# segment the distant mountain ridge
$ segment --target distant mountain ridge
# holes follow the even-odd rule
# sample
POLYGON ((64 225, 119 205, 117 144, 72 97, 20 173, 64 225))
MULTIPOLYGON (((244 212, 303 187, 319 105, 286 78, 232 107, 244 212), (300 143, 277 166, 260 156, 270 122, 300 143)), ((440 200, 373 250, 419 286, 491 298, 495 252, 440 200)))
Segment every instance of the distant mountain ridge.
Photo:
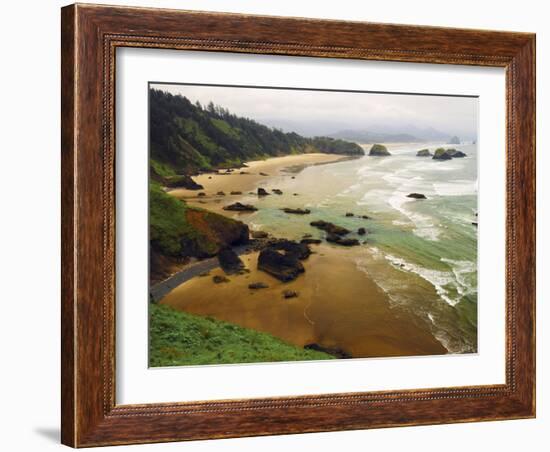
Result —
POLYGON ((348 129, 339 131, 335 133, 329 134, 330 137, 354 141, 354 142, 365 143, 393 142, 397 143, 441 141, 446 142, 451 139, 452 135, 437 130, 433 128, 420 128, 413 126, 404 126, 402 130, 395 130, 390 126, 379 126, 379 130, 375 131, 371 130, 348 129))
POLYGON ((197 172, 211 169, 238 166, 247 161, 277 156, 315 152, 348 155, 364 155, 364 150, 356 143, 332 137, 305 137, 293 132, 287 132, 266 126, 252 119, 238 116, 211 102, 206 106, 192 102, 184 96, 171 94, 160 90, 151 89, 149 94, 150 118, 150 165, 152 176, 156 179, 181 174, 193 174, 197 172))

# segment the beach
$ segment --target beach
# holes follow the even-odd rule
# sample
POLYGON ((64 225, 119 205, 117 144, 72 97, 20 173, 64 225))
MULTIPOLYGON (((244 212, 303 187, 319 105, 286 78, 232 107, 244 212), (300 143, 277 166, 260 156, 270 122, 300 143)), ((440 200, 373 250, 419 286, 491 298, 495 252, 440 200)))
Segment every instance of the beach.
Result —
POLYGON ((291 178, 302 168, 312 165, 326 164, 349 159, 349 157, 332 154, 313 153, 309 154, 290 155, 262 160, 247 162, 246 166, 229 172, 222 170, 216 173, 204 173, 193 177, 194 181, 203 186, 204 190, 173 189, 169 191, 170 195, 186 200, 187 204, 210 209, 218 213, 224 213, 222 207, 233 198, 242 197, 241 195, 231 195, 231 192, 240 192, 244 194, 254 190, 258 187, 275 181, 279 178, 291 178), (220 191, 225 192, 224 196, 216 195, 220 191), (201 192, 206 193, 204 197, 197 196, 201 192))
POLYGON ((322 244, 310 246, 314 253, 303 264, 306 272, 290 283, 283 283, 257 268, 257 252, 240 255, 247 269, 245 274, 228 276, 229 282, 214 285, 211 277, 224 274, 220 268, 209 269, 207 275, 192 277, 167 294, 161 302, 186 312, 210 317, 271 334, 297 346, 320 344, 324 347, 341 349, 354 357, 430 355, 476 351, 477 315, 475 269, 475 232, 471 222, 475 205, 475 180, 467 180, 469 169, 476 161, 437 162, 415 157, 417 144, 387 146, 395 153, 389 158, 364 157, 352 160, 339 156, 323 154, 294 155, 247 163, 245 167, 218 174, 201 174, 193 179, 204 187, 198 191, 176 189, 169 193, 193 205, 245 222, 251 230, 267 232, 272 237, 299 241, 305 234, 323 240, 322 244), (325 233, 309 226, 313 220, 326 220, 350 229, 362 245, 348 248, 324 242, 325 233), (252 212, 227 212, 223 207, 236 202, 252 205, 259 210, 252 212), (412 191, 426 192, 430 199, 417 202, 405 196, 412 191), (284 208, 312 210, 309 215, 294 215, 283 212, 284 208), (297 297, 286 300, 281 293, 285 290, 296 291, 297 297), (267 284, 265 289, 249 289, 247 285, 259 282, 267 284), (369 232, 364 239, 355 232, 363 227, 369 232), (265 189, 269 196, 257 196, 258 188, 265 189))

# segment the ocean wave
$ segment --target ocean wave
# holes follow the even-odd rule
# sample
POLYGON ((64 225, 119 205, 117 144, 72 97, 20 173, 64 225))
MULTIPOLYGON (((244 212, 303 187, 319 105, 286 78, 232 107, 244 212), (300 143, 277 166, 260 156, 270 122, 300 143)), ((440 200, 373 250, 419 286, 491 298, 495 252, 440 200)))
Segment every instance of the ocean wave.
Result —
POLYGON ((443 182, 439 182, 433 183, 434 190, 438 195, 443 196, 455 196, 472 195, 476 195, 478 190, 477 187, 477 181, 465 180, 453 180, 455 181, 443 182))
POLYGON ((399 257, 394 256, 390 254, 386 254, 385 257, 393 266, 399 270, 411 272, 416 274, 431 284, 435 289, 440 298, 451 306, 455 306, 460 300, 460 298, 452 298, 451 294, 447 286, 456 286, 453 272, 446 272, 438 270, 428 269, 411 263, 399 257))
POLYGON ((450 353, 464 353, 476 351, 476 344, 468 340, 459 326, 449 322, 448 312, 449 306, 453 309, 463 296, 456 288, 457 281, 456 274, 463 294, 476 291, 467 278, 468 273, 475 274, 476 267, 474 262, 453 260, 448 259, 444 262, 454 270, 444 271, 431 270, 408 262, 404 259, 384 252, 378 247, 372 245, 363 248, 365 255, 355 259, 356 267, 368 275, 387 296, 391 307, 405 310, 423 320, 434 336, 450 353), (401 278, 394 274, 388 273, 387 267, 388 263, 396 271, 414 274, 426 281, 433 287, 444 304, 436 303, 432 305, 429 297, 421 296, 416 282, 407 278, 401 278))
POLYGON ((406 204, 414 201, 414 199, 406 197, 409 191, 396 190, 388 200, 389 205, 411 221, 414 225, 413 233, 419 237, 422 238, 433 241, 437 241, 442 232, 436 225, 436 220, 429 216, 414 212, 404 207, 406 204))

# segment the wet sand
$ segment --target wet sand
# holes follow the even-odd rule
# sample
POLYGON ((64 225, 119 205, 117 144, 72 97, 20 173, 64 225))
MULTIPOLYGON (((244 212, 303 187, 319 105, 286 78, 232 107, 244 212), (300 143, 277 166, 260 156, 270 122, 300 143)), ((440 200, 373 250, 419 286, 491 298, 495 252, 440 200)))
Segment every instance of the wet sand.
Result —
MULTIPOLYGON (((226 321, 245 327, 272 334, 288 342, 299 346, 314 343, 327 347, 341 349, 355 357, 373 357, 447 354, 447 351, 435 337, 410 314, 400 309, 392 308, 387 295, 365 272, 356 267, 355 258, 362 256, 360 248, 343 248, 325 244, 311 246, 313 253, 304 263, 306 272, 290 283, 283 283, 257 269, 258 252, 240 256, 250 273, 229 276, 230 282, 217 284, 212 281, 212 276, 225 274, 220 268, 212 269, 207 276, 197 276, 185 282, 166 295, 160 302, 190 313, 226 321), (267 289, 249 290, 248 284, 262 281, 268 285, 267 289), (284 299, 283 290, 292 290, 300 293, 297 298, 284 299)), ((322 154, 306 154, 281 157, 247 163, 247 167, 225 174, 201 174, 193 179, 204 186, 206 196, 198 197, 198 191, 178 189, 169 192, 174 196, 184 199, 190 204, 232 217, 235 213, 223 211, 222 206, 241 200, 260 185, 268 189, 276 188, 282 177, 300 177, 299 169, 305 166, 339 161, 343 156, 322 154), (243 195, 230 195, 230 191, 240 191, 243 195), (225 196, 217 195, 218 190, 225 192, 225 196), (250 174, 239 174, 240 170, 250 174)))
POLYGON ((214 284, 211 277, 224 274, 220 268, 211 271, 208 276, 196 277, 179 286, 166 296, 161 302, 188 312, 234 323, 244 327, 270 333, 290 343, 301 346, 315 342, 324 346, 343 349, 354 357, 406 356, 443 354, 447 351, 428 331, 416 326, 414 319, 409 314, 390 308, 387 296, 365 273, 358 270, 352 259, 355 249, 340 248, 323 244, 310 247, 316 252, 304 262, 306 272, 290 283, 282 283, 263 272, 256 270, 257 253, 241 256, 250 273, 228 277, 231 282, 214 284), (265 282, 270 288, 253 290, 247 288, 253 282, 265 282), (297 298, 284 299, 282 290, 292 290, 300 293, 297 298))

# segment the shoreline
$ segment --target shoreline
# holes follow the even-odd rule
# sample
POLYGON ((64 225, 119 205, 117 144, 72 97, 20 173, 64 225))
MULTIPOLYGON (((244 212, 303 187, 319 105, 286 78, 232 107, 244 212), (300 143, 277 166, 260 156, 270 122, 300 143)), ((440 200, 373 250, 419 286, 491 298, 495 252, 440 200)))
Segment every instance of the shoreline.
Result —
POLYGON ((394 356, 442 355, 448 352, 431 333, 417 327, 410 315, 392 310, 387 295, 372 279, 356 268, 349 254, 355 252, 351 249, 337 248, 327 244, 310 247, 314 253, 303 262, 306 272, 290 283, 282 283, 266 273, 257 269, 258 252, 245 253, 241 258, 250 272, 228 276, 229 282, 217 284, 212 283, 213 276, 226 276, 219 266, 209 271, 207 276, 192 278, 174 289, 158 302, 188 313, 217 319, 258 331, 269 333, 289 343, 302 347, 308 344, 316 343, 328 348, 340 348, 355 358, 394 356), (299 296, 287 300, 281 295, 284 290, 296 291, 299 296), (256 290, 250 289, 247 285, 262 281, 268 288, 256 290))
MULTIPOLYGON (((228 276, 229 282, 216 284, 211 280, 215 276, 226 276, 215 258, 200 273, 207 276, 196 277, 193 266, 201 265, 201 261, 184 268, 160 283, 168 287, 167 293, 160 297, 159 304, 166 304, 178 310, 233 323, 242 327, 271 334, 299 347, 314 343, 329 348, 339 348, 357 358, 393 356, 415 356, 448 354, 447 350, 429 330, 420 327, 411 314, 393 310, 388 295, 371 277, 355 266, 354 258, 361 250, 335 246, 324 243, 310 246, 313 253, 303 264, 306 272, 290 283, 283 283, 257 268, 258 251, 243 251, 238 253, 249 271, 239 275, 228 276), (248 284, 263 281, 269 288, 256 290, 248 288, 248 284), (287 300, 281 295, 285 289, 298 292, 298 297, 287 300)), ((170 190, 170 194, 186 201, 190 206, 202 208, 235 219, 234 212, 223 211, 223 206, 251 196, 249 192, 259 186, 276 187, 281 178, 300 178, 300 172, 308 166, 333 163, 350 159, 346 156, 326 154, 302 154, 275 158, 249 163, 243 168, 230 173, 202 174, 193 178, 205 188, 197 191, 181 189, 170 190), (231 191, 242 192, 238 195, 229 195, 231 191), (225 196, 217 195, 217 191, 225 191, 225 196), (200 198, 198 192, 205 192, 200 198)), ((278 233, 277 238, 292 239, 278 233)))
POLYGON ((204 173, 197 176, 192 176, 194 181, 204 187, 202 190, 192 190, 181 188, 170 189, 166 192, 179 199, 185 200, 190 206, 204 208, 229 217, 233 217, 223 210, 223 205, 231 203, 248 194, 263 182, 270 182, 279 177, 291 178, 296 176, 304 169, 310 166, 336 163, 362 157, 349 156, 338 154, 309 153, 269 158, 265 160, 261 160, 246 162, 244 167, 234 170, 229 173, 220 170, 216 173, 204 173), (298 171, 292 172, 291 168, 300 166, 298 171), (217 192, 224 192, 226 195, 218 195, 217 192), (233 196, 230 192, 241 192, 233 196), (200 197, 199 193, 206 193, 200 197))

